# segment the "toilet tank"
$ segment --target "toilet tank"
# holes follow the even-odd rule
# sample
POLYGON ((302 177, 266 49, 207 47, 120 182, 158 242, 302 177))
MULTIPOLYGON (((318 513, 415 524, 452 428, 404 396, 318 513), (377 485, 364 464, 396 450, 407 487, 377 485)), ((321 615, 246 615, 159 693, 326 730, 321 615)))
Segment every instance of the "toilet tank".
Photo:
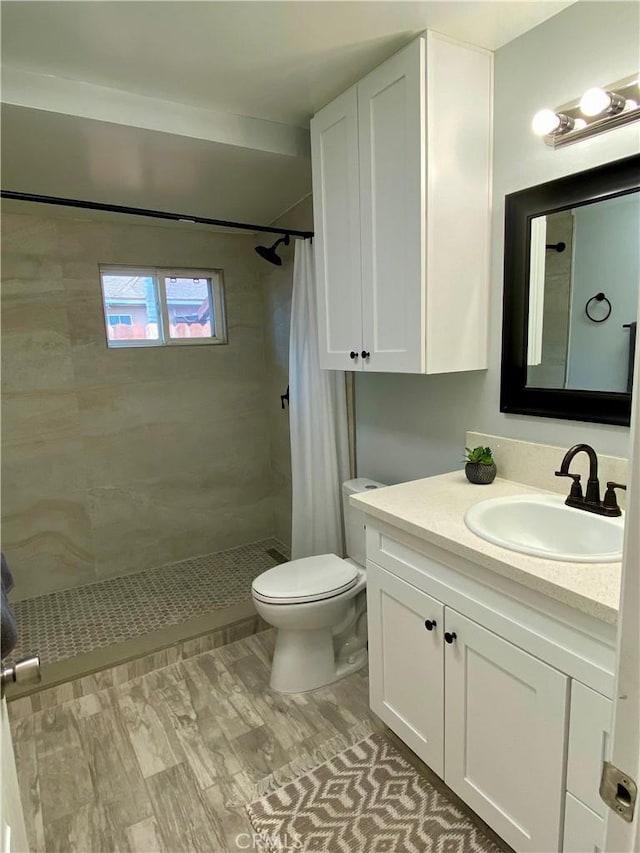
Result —
POLYGON ((364 568, 365 562, 365 514, 349 504, 349 496, 370 490, 384 487, 384 484, 365 478, 357 478, 343 482, 342 491, 343 512, 345 531, 347 556, 351 558, 364 568))

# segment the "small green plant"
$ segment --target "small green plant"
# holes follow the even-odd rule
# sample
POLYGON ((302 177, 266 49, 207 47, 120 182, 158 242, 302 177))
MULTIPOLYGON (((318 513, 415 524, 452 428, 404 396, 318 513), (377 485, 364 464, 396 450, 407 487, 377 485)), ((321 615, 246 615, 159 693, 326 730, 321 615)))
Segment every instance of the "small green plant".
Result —
POLYGON ((464 461, 466 462, 477 463, 485 465, 490 465, 494 463, 491 447, 486 447, 479 446, 472 449, 468 448, 465 448, 466 454, 464 461))

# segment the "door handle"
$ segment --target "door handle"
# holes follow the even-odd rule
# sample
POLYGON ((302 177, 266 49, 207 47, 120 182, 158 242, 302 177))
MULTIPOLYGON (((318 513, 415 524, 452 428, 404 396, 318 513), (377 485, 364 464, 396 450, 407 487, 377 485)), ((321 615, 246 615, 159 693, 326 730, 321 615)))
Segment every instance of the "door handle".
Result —
POLYGON ((368 352, 363 349, 361 353, 361 357, 364 359, 366 358, 366 359, 370 358, 370 352, 368 352))
POLYGON ((444 637, 446 643, 451 644, 457 639, 457 634, 454 632, 445 632, 444 637))
POLYGON ((437 624, 436 620, 430 620, 426 619, 424 625, 425 623, 425 626, 426 630, 431 631, 437 626, 437 624))
POLYGON ((357 359, 358 355, 358 353, 354 351, 351 351, 349 355, 350 355, 350 359, 354 360, 357 359))

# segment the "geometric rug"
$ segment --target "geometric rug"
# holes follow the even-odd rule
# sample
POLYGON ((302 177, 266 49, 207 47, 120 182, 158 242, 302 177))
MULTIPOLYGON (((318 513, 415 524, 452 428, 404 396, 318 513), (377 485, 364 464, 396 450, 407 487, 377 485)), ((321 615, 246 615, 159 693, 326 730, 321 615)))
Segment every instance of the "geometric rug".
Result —
POLYGON ((283 850, 321 853, 500 853, 499 849, 449 800, 417 772, 382 734, 373 734, 298 779, 246 806, 247 811, 261 849, 270 853, 283 850))

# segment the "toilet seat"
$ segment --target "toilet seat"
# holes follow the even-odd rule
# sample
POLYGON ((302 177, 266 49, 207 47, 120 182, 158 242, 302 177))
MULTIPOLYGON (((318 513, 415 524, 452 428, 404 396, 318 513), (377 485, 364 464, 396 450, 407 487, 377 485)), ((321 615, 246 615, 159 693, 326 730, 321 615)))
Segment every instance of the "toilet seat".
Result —
POLYGON ((351 563, 338 557, 334 553, 294 560, 267 570, 252 582, 252 591, 255 598, 266 603, 277 604, 295 604, 319 601, 336 596, 352 588, 358 581, 359 573, 356 567, 351 563))

